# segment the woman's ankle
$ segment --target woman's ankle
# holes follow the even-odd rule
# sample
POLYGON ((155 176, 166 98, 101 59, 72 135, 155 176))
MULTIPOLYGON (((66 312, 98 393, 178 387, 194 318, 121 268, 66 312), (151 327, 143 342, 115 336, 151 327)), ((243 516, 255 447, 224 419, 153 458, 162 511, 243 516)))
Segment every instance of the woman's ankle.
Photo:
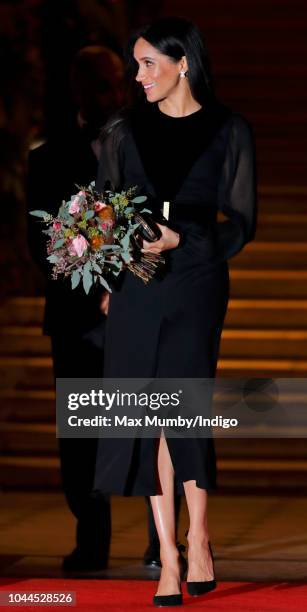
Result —
POLYGON ((187 539, 189 547, 197 545, 195 546, 203 548, 208 548, 209 546, 209 537, 208 532, 204 531, 199 531, 191 532, 190 529, 187 535, 187 539))
POLYGON ((161 570, 160 578, 156 595, 169 595, 178 594, 181 592, 180 581, 180 570, 179 555, 177 547, 170 546, 162 547, 160 548, 161 570))
POLYGON ((162 566, 178 567, 179 569, 179 563, 180 557, 178 549, 175 543, 174 545, 162 546, 160 546, 160 557, 162 566))

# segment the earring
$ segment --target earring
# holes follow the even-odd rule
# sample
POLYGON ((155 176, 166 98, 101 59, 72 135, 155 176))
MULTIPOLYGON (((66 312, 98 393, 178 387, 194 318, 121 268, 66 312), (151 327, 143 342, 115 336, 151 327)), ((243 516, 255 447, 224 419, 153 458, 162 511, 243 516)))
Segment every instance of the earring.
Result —
POLYGON ((186 76, 186 74, 184 70, 181 70, 179 74, 180 74, 180 78, 185 78, 186 76))

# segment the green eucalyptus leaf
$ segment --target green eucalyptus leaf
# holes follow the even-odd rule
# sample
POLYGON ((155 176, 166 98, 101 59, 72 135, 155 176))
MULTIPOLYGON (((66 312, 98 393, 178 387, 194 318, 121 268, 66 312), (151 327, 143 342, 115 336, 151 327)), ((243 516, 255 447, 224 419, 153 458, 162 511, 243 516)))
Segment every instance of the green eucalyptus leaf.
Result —
MULTIPOLYGON (((83 275, 83 286, 86 294, 88 294, 91 287, 93 283, 93 276, 91 272, 87 269, 85 269, 87 264, 84 266, 83 275)), ((91 262, 86 262, 89 263, 91 262)))
POLYGON ((129 264, 131 260, 131 256, 129 252, 130 251, 123 251, 121 255, 123 260, 124 260, 125 263, 129 264))
POLYGON ((65 200, 59 209, 58 216, 59 217, 61 218, 65 218, 70 215, 69 214, 68 210, 69 208, 70 202, 65 202, 65 200))
POLYGON ((95 213, 93 210, 89 210, 85 212, 84 217, 87 221, 88 220, 94 217, 95 213))
POLYGON ((114 276, 116 277, 120 274, 121 270, 121 269, 115 269, 117 270, 112 270, 113 277, 114 276))
POLYGON ((40 210, 34 210, 29 212, 30 215, 45 219, 47 218, 51 218, 51 216, 48 212, 40 210))
POLYGON ((83 274, 86 274, 90 272, 92 267, 92 265, 91 261, 87 261, 84 266, 83 270, 83 274))
POLYGON ((101 276, 99 278, 100 283, 108 292, 112 293, 112 291, 109 285, 105 279, 101 276))
POLYGON ((110 265, 111 266, 115 266, 115 268, 120 268, 122 267, 122 263, 120 259, 112 259, 108 262, 110 265))
POLYGON ((121 241, 121 246, 122 244, 123 249, 127 250, 129 246, 130 238, 129 234, 127 233, 123 238, 121 241))
POLYGON ((75 218, 68 214, 67 215, 65 219, 66 222, 69 227, 73 225, 75 222, 75 218))
POLYGON ((52 254, 51 255, 47 257, 47 259, 49 262, 53 264, 53 263, 57 263, 58 261, 58 257, 56 255, 52 254))
POLYGON ((113 260, 115 261, 109 261, 108 264, 109 265, 114 267, 120 270, 122 269, 122 262, 117 260, 113 260))
POLYGON ((54 249, 57 249, 62 247, 65 242, 65 240, 63 239, 59 239, 59 241, 58 239, 54 245, 54 249))
POLYGON ((101 250, 106 250, 104 251, 111 250, 117 251, 121 249, 122 248, 118 245, 103 245, 101 248, 101 250))
POLYGON ((133 203, 139 204, 144 202, 148 199, 147 198, 146 196, 138 196, 134 198, 130 201, 133 203))
POLYGON ((81 277, 81 275, 79 271, 78 270, 74 270, 71 277, 71 285, 72 289, 75 289, 78 285, 80 281, 81 277))
POLYGON ((99 273, 102 273, 102 270, 100 266, 95 262, 93 262, 92 265, 93 270, 99 273))

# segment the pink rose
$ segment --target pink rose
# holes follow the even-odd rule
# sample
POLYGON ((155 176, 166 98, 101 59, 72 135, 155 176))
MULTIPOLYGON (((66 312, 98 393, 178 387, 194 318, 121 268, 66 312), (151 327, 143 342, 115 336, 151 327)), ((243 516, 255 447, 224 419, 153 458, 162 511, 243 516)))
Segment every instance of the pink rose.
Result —
POLYGON ((113 226, 114 224, 113 220, 108 220, 101 223, 101 226, 102 230, 106 230, 106 231, 110 230, 113 226))
POLYGON ((80 206, 82 198, 86 195, 84 191, 79 191, 78 193, 72 200, 69 207, 69 213, 71 214, 75 214, 79 212, 80 210, 80 206))
POLYGON ((54 221, 53 225, 53 229, 57 231, 59 231, 61 229, 62 225, 59 221, 54 221))
POLYGON ((69 247, 69 251, 70 255, 81 257, 86 250, 88 246, 88 242, 86 240, 82 235, 78 235, 72 240, 70 245, 69 247))
POLYGON ((95 207, 94 207, 96 212, 98 212, 107 206, 105 203, 98 201, 95 203, 95 207))

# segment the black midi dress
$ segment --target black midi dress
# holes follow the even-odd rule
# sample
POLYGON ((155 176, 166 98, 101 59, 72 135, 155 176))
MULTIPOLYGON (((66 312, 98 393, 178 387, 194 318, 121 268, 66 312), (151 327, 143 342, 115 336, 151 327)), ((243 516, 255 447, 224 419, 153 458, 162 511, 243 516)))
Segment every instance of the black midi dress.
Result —
MULTIPOLYGON (((251 130, 246 120, 214 100, 187 117, 173 118, 161 112, 157 104, 144 103, 115 125, 104 143, 97 183, 98 190, 103 190, 108 180, 118 189, 125 189, 138 184, 141 193, 148 196, 148 208, 160 210, 165 200, 170 202, 169 226, 181 234, 181 242, 177 248, 165 252, 167 272, 146 285, 129 271, 125 271, 119 287, 111 294, 106 330, 104 377, 109 378, 211 378, 215 376, 221 332, 228 302, 229 284, 227 259, 237 253, 254 236, 256 208, 254 149, 251 130), (217 221, 218 210, 224 214, 225 221, 217 221)), ((127 495, 154 495, 160 492, 157 474, 157 441, 153 439, 100 439, 98 450, 94 490, 105 493, 127 495)), ((185 481, 196 480, 197 486, 208 490, 215 487, 216 475, 213 439, 172 439, 166 440, 175 472, 176 490, 181 493, 185 481)))

